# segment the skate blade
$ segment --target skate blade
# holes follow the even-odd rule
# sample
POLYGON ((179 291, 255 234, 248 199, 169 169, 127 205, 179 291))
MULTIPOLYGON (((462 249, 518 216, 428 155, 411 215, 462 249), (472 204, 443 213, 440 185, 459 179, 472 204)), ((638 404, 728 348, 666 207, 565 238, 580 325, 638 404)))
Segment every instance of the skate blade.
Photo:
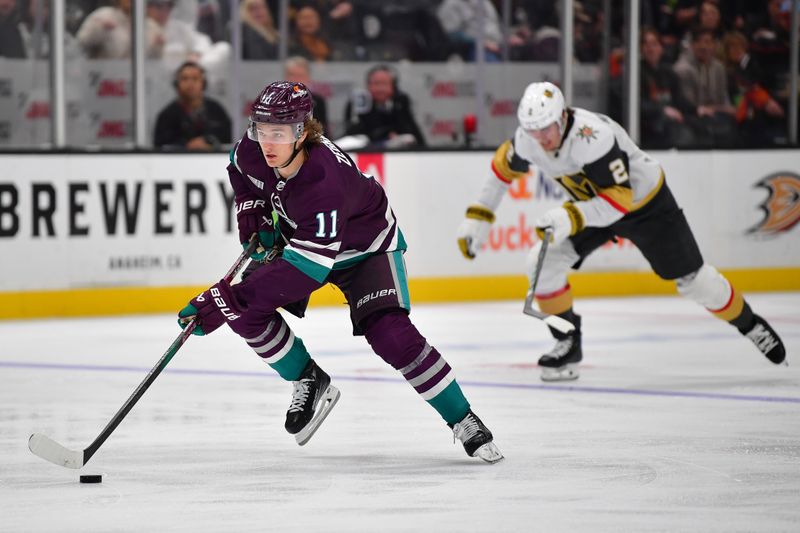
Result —
POLYGON ((577 366, 568 364, 562 367, 556 368, 548 368, 546 367, 542 368, 541 380, 547 382, 570 381, 578 379, 580 375, 577 366))
POLYGON ((481 446, 474 452, 473 457, 477 457, 490 464, 496 463, 504 459, 504 457, 497 447, 492 441, 481 446))
POLYGON ((299 432, 295 436, 297 444, 301 446, 305 445, 311 438, 328 415, 340 398, 340 391, 335 387, 330 385, 326 390, 322 396, 315 414, 311 421, 299 432))

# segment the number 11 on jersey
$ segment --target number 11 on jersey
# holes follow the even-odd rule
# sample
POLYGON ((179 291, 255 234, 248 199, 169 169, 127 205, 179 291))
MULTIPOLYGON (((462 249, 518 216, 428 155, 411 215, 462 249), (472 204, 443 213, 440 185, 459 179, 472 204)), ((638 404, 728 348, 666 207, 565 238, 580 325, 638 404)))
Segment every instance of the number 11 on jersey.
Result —
POLYGON ((317 213, 316 217, 319 223, 318 230, 315 235, 316 237, 325 238, 323 237, 335 238, 337 234, 336 226, 337 224, 337 210, 334 210, 328 213, 331 221, 331 227, 330 232, 326 235, 326 214, 322 212, 317 213))

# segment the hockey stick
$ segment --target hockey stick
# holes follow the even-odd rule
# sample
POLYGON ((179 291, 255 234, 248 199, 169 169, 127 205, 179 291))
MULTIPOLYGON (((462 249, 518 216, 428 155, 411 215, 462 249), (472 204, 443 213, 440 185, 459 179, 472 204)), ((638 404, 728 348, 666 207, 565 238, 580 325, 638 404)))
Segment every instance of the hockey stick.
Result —
POLYGON ((546 228, 541 247, 539 252, 531 286, 527 294, 524 304, 523 313, 543 321, 549 326, 563 333, 568 333, 574 330, 574 325, 568 321, 558 316, 543 313, 533 308, 533 303, 535 295, 535 291, 541 272, 545 256, 548 246, 553 234, 552 228, 546 228))
MULTIPOLYGON (((30 436, 28 447, 36 455, 54 464, 74 469, 79 469, 85 465, 121 422, 128 413, 144 394, 190 336, 197 325, 194 318, 188 322, 186 326, 151 370, 101 432, 97 438, 86 448, 82 450, 72 450, 65 447, 43 434, 35 433, 30 436)), ((225 281, 230 282, 237 275, 249 258, 250 254, 255 250, 259 240, 256 234, 251 240, 248 245, 224 277, 225 281)))

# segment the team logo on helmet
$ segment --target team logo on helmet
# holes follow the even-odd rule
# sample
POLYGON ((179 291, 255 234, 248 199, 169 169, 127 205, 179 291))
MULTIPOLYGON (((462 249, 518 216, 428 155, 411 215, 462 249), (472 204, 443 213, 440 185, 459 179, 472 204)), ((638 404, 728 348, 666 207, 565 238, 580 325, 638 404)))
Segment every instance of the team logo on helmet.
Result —
POLYGON ((787 171, 772 174, 758 182, 754 187, 762 187, 768 190, 768 197, 759 207, 764 213, 764 219, 748 231, 748 233, 758 233, 768 235, 774 235, 791 230, 800 220, 800 175, 787 171))
POLYGON ((547 89, 543 91, 543 93, 545 97, 549 98, 553 98, 554 94, 551 90, 547 89))

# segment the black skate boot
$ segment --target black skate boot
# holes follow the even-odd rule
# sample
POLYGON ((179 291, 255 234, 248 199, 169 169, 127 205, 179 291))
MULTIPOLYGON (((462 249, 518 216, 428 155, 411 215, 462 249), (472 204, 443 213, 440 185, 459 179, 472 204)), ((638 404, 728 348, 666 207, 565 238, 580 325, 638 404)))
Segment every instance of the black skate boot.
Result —
POLYGON ((542 371, 541 377, 542 381, 563 381, 574 380, 579 377, 578 364, 582 359, 581 334, 581 316, 570 312, 569 321, 575 325, 575 329, 571 332, 566 334, 552 328, 550 329, 557 342, 553 349, 539 358, 538 364, 542 371))
POLYGON ((294 389, 291 404, 286 415, 285 428, 290 434, 294 434, 298 444, 302 446, 310 439, 327 416, 338 400, 340 396, 339 390, 330 384, 330 377, 313 360, 309 360, 298 381, 293 382, 294 389))
POLYGON ((505 458, 493 442, 493 437, 491 432, 473 412, 469 410, 464 418, 459 422, 451 426, 454 434, 454 440, 459 439, 462 443, 467 454, 471 457, 477 457, 489 463, 495 463, 505 458))
POLYGON ((786 357, 785 347, 781 339, 768 323, 759 315, 753 314, 754 323, 751 329, 747 331, 740 330, 742 334, 752 341, 765 357, 775 364, 787 364, 786 357))

